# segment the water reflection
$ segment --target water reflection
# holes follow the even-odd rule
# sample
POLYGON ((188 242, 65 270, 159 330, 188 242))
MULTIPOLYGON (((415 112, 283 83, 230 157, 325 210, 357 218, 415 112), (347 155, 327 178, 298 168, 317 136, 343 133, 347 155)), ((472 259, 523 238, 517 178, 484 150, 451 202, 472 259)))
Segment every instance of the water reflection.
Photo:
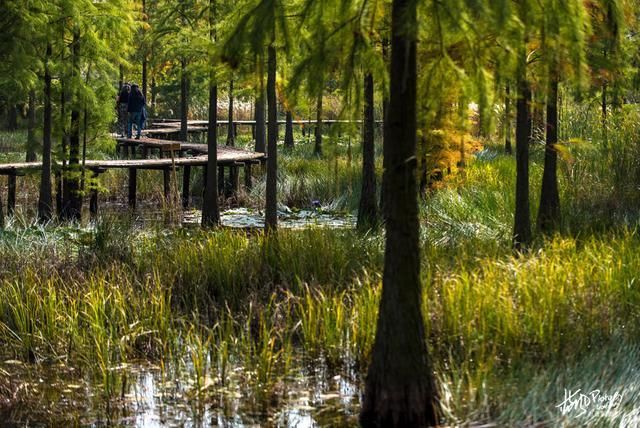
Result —
POLYGON ((237 427, 280 426, 285 427, 356 426, 359 403, 359 379, 351 379, 349 373, 333 374, 320 358, 304 363, 302 358, 297 358, 296 368, 276 386, 263 391, 254 389, 242 380, 246 374, 241 367, 236 367, 224 385, 211 381, 203 394, 194 393, 194 383, 186 367, 180 372, 169 370, 163 375, 158 367, 144 362, 114 368, 120 375, 122 392, 118 397, 104 398, 101 385, 87 373, 78 379, 79 372, 62 364, 50 365, 31 365, 9 360, 0 363, 0 369, 9 374, 19 393, 17 400, 10 408, 0 408, 1 426, 114 426, 160 427, 169 426, 198 427, 210 426, 237 427))
MULTIPOLYGON (((283 228, 300 229, 308 227, 324 227, 337 228, 354 227, 356 223, 356 217, 350 214, 341 214, 319 210, 292 210, 285 206, 281 206, 278 211, 279 226, 283 228)), ((244 208, 228 209, 221 213, 221 221, 224 226, 236 228, 260 228, 264 227, 264 215, 263 211, 244 208)), ((184 213, 183 222, 186 224, 200 224, 201 220, 201 210, 191 210, 184 213)))

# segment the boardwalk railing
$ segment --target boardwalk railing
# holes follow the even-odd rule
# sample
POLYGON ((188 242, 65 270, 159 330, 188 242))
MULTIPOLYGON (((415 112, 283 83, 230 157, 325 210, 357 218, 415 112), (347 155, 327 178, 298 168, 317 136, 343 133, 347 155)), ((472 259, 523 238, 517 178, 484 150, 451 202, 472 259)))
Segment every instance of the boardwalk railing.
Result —
MULTIPOLYGON (((191 167, 202 167, 206 177, 208 160, 207 145, 145 138, 137 139, 117 138, 118 152, 125 151, 128 158, 130 149, 134 158, 137 147, 142 149, 142 159, 86 160, 84 166, 96 178, 101 174, 111 169, 125 169, 129 171, 128 201, 130 209, 136 209, 137 193, 137 169, 158 170, 163 172, 165 198, 169 198, 171 185, 171 172, 179 168, 183 168, 182 193, 182 206, 187 209, 190 199, 191 167), (160 158, 150 159, 149 155, 152 150, 159 150, 160 158)), ((229 169, 230 187, 230 195, 239 190, 239 168, 244 168, 245 187, 250 188, 252 184, 252 165, 266 162, 266 154, 258 153, 227 146, 218 146, 217 155, 220 193, 224 192, 225 169, 229 169)), ((42 169, 42 162, 21 162, 23 163, 0 164, 0 175, 6 175, 8 182, 7 211, 10 215, 15 211, 17 182, 17 177, 42 169)), ((90 192, 90 212, 93 218, 98 213, 98 190, 93 188, 90 192)), ((55 165, 55 170, 60 171, 62 165, 55 165)))

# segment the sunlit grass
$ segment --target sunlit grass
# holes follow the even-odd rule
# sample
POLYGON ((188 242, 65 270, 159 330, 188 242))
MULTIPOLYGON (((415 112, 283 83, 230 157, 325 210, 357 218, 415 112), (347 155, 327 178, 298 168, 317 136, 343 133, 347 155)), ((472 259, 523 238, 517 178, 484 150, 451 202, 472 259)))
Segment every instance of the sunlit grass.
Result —
MULTIPOLYGON (((360 234, 351 230, 281 230, 276 237, 253 231, 140 228, 128 217, 106 217, 90 228, 31 225, 26 219, 11 219, 0 240, 0 342, 7 357, 38 364, 61 360, 89 374, 108 402, 127 390, 126 366, 141 359, 158 365, 166 382, 186 378, 189 394, 199 406, 208 402, 222 389, 248 388, 263 400, 277 399, 294 368, 319 359, 333 369, 365 371, 374 342, 383 264, 383 233, 360 234)), ((530 252, 516 257, 509 249, 514 207, 515 163, 496 147, 488 147, 459 175, 448 177, 442 189, 428 193, 421 203, 423 284, 426 333, 440 391, 442 409, 448 424, 497 421, 505 425, 536 423, 601 424, 617 423, 629 415, 622 410, 613 416, 595 415, 591 420, 560 419, 557 407, 563 388, 630 388, 623 379, 631 379, 640 312, 638 283, 640 239, 632 216, 620 223, 603 220, 607 227, 592 227, 599 212, 580 213, 586 202, 599 200, 602 187, 594 186, 592 194, 576 196, 596 176, 571 175, 567 164, 560 162, 564 221, 558 235, 536 241, 530 252), (573 179, 583 187, 568 188, 573 179)), ((282 157, 281 201, 299 207, 315 199, 339 209, 352 209, 359 189, 356 154, 350 166, 345 147, 338 145, 339 158, 316 159, 309 155, 310 146, 300 146, 282 157)), ((541 175, 540 152, 534 149, 531 171, 531 217, 534 222, 541 175)), ((125 176, 114 174, 112 187, 125 186, 125 176)), ((161 191, 155 184, 149 184, 149 194, 161 191)), ((625 207, 631 199, 620 200, 618 208, 625 207)), ((250 198, 260 196, 260 183, 250 198)), ((639 393, 631 387, 628 398, 639 393)))

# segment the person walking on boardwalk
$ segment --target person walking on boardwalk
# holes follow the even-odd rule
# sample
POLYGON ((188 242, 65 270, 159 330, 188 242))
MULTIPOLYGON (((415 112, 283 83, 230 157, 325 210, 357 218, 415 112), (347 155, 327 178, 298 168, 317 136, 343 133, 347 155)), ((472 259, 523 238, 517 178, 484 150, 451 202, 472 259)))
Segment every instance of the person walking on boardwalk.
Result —
POLYGON ((129 95, 131 88, 127 82, 122 87, 116 99, 118 120, 117 131, 120 136, 124 137, 127 133, 127 114, 129 95))
POLYGON ((136 139, 140 139, 142 127, 143 110, 145 106, 146 102, 145 98, 137 84, 133 84, 131 87, 131 92, 129 95, 128 106, 127 110, 129 114, 127 133, 127 138, 132 138, 133 125, 136 124, 137 130, 136 139))

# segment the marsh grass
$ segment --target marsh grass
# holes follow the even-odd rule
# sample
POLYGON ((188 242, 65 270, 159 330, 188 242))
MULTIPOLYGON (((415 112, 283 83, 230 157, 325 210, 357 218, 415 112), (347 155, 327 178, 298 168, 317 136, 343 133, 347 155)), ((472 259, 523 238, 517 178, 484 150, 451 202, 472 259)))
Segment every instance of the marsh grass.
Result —
MULTIPOLYGON (((255 232, 141 226, 130 218, 106 217, 90 227, 36 226, 18 218, 11 219, 0 240, 0 341, 9 357, 36 365, 62 360, 90 376, 107 402, 115 402, 129 387, 125 368, 141 359, 159 365, 163 382, 175 384, 188 379, 187 394, 200 406, 219 399, 222 390, 242 393, 264 406, 281 401, 290 375, 321 360, 331 371, 364 373, 373 346, 383 266, 383 234, 327 229, 282 230, 274 237, 255 232)), ((631 382, 640 304, 638 285, 640 239, 632 215, 617 223, 593 221, 602 211, 581 214, 586 202, 597 204, 604 187, 594 186, 592 194, 579 196, 599 174, 562 160, 563 226, 557 235, 537 240, 529 253, 514 257, 510 248, 515 170, 513 160, 489 144, 460 175, 447 177, 442 189, 428 194, 421 207, 425 328, 440 391, 441 403, 447 424, 497 421, 503 425, 547 423, 606 424, 627 420, 636 392, 631 382), (554 406, 563 388, 626 389, 628 399, 616 415, 596 415, 591 419, 561 418, 554 406)), ((335 159, 316 159, 308 155, 309 147, 298 146, 283 158, 283 198, 299 205, 312 198, 347 209, 353 201, 345 189, 352 185, 357 189, 357 161, 344 158, 347 148, 337 144, 335 159)), ((533 149, 532 181, 532 221, 535 215, 541 174, 540 150, 533 149)), ((575 162, 592 155, 571 147, 575 162)), ((632 198, 621 200, 619 207, 628 206, 632 198)), ((260 194, 260 183, 248 198, 260 194)))

